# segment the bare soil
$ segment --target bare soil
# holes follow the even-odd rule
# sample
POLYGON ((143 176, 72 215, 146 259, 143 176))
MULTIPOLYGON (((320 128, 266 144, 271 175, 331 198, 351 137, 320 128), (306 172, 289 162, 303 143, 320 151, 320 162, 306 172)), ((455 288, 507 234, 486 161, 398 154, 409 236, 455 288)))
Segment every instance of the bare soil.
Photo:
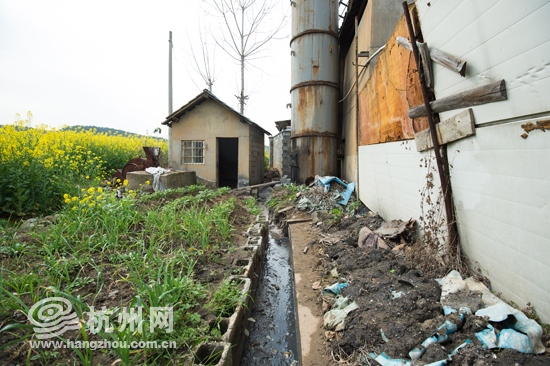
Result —
MULTIPOLYGON (((305 282, 309 289, 297 283, 296 290, 302 292, 298 297, 298 307, 306 306, 317 316, 328 310, 332 299, 320 296, 320 290, 311 288, 313 283, 320 282, 321 289, 338 282, 349 284, 340 293, 356 302, 359 308, 351 312, 346 319, 345 329, 340 332, 325 332, 323 328, 309 334, 312 345, 324 341, 325 349, 319 353, 317 360, 304 360, 304 365, 346 364, 351 365, 377 364, 369 355, 372 351, 377 355, 385 352, 388 357, 408 359, 408 353, 429 337, 447 320, 460 324, 457 332, 449 336, 449 341, 430 346, 419 360, 419 366, 447 358, 450 353, 467 340, 472 342, 459 350, 448 365, 550 365, 550 353, 539 355, 525 354, 512 350, 485 350, 474 334, 486 328, 487 320, 473 315, 466 315, 463 324, 455 313, 444 317, 440 298, 441 290, 434 277, 447 274, 437 270, 437 265, 427 265, 409 260, 412 256, 406 254, 414 248, 414 235, 407 231, 393 246, 405 243, 405 250, 396 253, 389 250, 358 247, 358 235, 361 228, 366 226, 375 231, 384 222, 380 216, 358 216, 345 218, 338 223, 302 224, 302 235, 307 235, 310 241, 308 253, 294 256, 295 272, 302 270, 300 266, 310 266, 305 282), (331 363, 317 362, 321 355, 331 363), (418 268, 431 268, 423 274, 418 268), (335 268, 339 275, 333 278, 335 268)), ((481 305, 480 294, 462 291, 446 301, 461 303, 467 302, 473 312, 481 305)), ((275 221, 281 224, 293 216, 304 216, 293 209, 275 216, 275 221)), ((546 333, 543 337, 543 342, 548 348, 550 336, 546 333)))

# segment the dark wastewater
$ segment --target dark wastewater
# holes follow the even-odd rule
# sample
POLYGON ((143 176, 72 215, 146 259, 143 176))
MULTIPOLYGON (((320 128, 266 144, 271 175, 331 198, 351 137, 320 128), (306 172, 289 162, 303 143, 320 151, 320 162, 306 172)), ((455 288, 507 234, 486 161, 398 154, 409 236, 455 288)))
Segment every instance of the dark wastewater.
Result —
POLYGON ((292 255, 290 240, 276 233, 276 228, 271 227, 262 270, 256 292, 256 298, 251 315, 252 319, 249 323, 249 335, 245 341, 241 366, 272 365, 277 366, 298 365, 299 355, 299 341, 296 320, 296 312, 291 253, 292 255))

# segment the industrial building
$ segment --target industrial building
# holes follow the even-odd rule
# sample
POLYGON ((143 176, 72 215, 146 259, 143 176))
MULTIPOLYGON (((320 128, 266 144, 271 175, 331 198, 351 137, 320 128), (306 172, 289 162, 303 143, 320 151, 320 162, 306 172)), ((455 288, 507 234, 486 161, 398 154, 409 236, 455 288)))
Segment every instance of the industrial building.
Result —
POLYGON ((291 75, 292 112, 290 162, 293 181, 301 182, 314 175, 334 175, 357 183, 357 193, 364 204, 388 220, 414 218, 420 222, 419 233, 424 234, 429 226, 439 227, 448 245, 457 245, 458 252, 468 255, 470 269, 490 279, 494 290, 523 308, 530 301, 543 321, 550 323, 550 233, 547 229, 550 218, 550 135, 544 130, 550 128, 550 32, 544 32, 550 13, 550 3, 544 0, 522 1, 501 0, 475 1, 409 0, 410 28, 400 1, 374 0, 297 0, 292 2, 291 75), (427 212, 444 211, 438 222, 426 223, 427 212), (420 72, 413 52, 417 49, 424 63, 420 72), (442 185, 448 186, 446 199, 439 199, 442 185), (434 112, 431 121, 427 118, 426 101, 434 112), (419 47, 411 45, 411 29, 419 47), (441 145, 437 155, 432 146, 437 143, 441 145), (419 72, 425 74, 423 86, 420 81, 419 72), (436 127, 431 134, 430 122, 436 127))

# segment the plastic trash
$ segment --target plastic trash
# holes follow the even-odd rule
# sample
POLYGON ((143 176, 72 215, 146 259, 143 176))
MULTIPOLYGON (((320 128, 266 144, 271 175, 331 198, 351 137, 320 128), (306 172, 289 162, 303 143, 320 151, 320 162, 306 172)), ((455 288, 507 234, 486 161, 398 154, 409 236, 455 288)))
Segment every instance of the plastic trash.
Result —
MULTIPOLYGON (((541 339, 542 335, 542 327, 535 321, 529 318, 522 312, 510 306, 490 292, 486 286, 472 278, 464 280, 457 271, 452 271, 446 276, 437 280, 441 287, 441 302, 449 295, 460 290, 479 291, 482 295, 482 300, 484 307, 476 311, 474 315, 482 317, 487 316, 491 322, 502 322, 507 327, 521 333, 526 334, 530 341, 530 345, 525 347, 522 342, 508 342, 503 344, 524 353, 543 353, 547 350, 542 343, 541 339)), ((446 312, 451 310, 444 309, 446 312)))
MULTIPOLYGON (((377 357, 375 353, 370 353, 370 356, 383 366, 414 366, 413 362, 402 359, 390 359, 384 352, 377 357)), ((447 361, 452 361, 452 356, 454 356, 460 349, 464 347, 472 341, 466 340, 465 342, 456 348, 449 354, 447 359, 433 362, 433 363, 423 365, 425 366, 440 366, 447 365, 447 361)), ((383 337, 384 335, 382 329, 381 330, 383 337)))
POLYGON ((404 293, 402 292, 404 291, 398 291, 400 292, 394 291, 392 291, 392 299, 396 299, 402 297, 404 293))
POLYGON ((318 177, 318 185, 324 188, 325 193, 329 191, 330 187, 330 182, 335 181, 341 184, 347 188, 344 191, 339 193, 342 199, 337 202, 343 205, 347 205, 351 196, 355 189, 355 183, 353 182, 346 184, 336 177, 330 176, 326 176, 322 177, 318 177))
MULTIPOLYGON (((448 335, 455 333, 458 329, 458 325, 455 324, 448 320, 446 320, 437 330, 435 334, 431 337, 427 338, 421 345, 409 352, 409 357, 413 360, 420 358, 425 352, 428 347, 433 344, 437 343, 441 343, 449 339, 448 335)), ((461 321, 463 321, 463 315, 461 315, 461 321)))
POLYGON ((153 189, 156 191, 161 191, 165 190, 164 184, 160 181, 160 176, 165 173, 169 172, 170 171, 160 167, 152 167, 144 169, 146 172, 153 175, 153 189))
POLYGON ((497 336, 493 327, 489 323, 488 328, 480 332, 475 333, 476 337, 483 343, 483 348, 488 349, 498 348, 498 340, 497 336))
POLYGON ((380 365, 385 366, 410 366, 412 365, 410 361, 408 361, 401 359, 391 359, 384 353, 383 353, 378 356, 377 357, 375 353, 370 353, 370 356, 377 361, 380 365))
POLYGON ((529 318, 522 312, 508 305, 502 301, 495 305, 479 310, 474 314, 477 316, 486 317, 493 322, 502 322, 508 329, 502 330, 499 337, 499 348, 511 348, 523 353, 544 353, 546 349, 542 344, 541 340, 542 334, 542 327, 535 321, 529 318), (500 339, 505 332, 505 341, 500 339), (518 332, 510 332, 511 329, 518 332), (520 336, 522 332, 525 337, 520 336), (521 332, 517 335, 514 333, 521 332))
POLYGON ((386 337, 382 328, 380 328, 380 330, 382 338, 386 343, 389 342, 389 339, 386 337))
POLYGON ((336 283, 322 290, 322 293, 325 295, 332 296, 339 295, 342 288, 347 287, 348 287, 348 283, 336 283))
POLYGON ((444 315, 448 315, 454 313, 458 313, 462 315, 466 314, 467 315, 472 315, 472 311, 467 307, 459 307, 461 308, 457 311, 457 310, 452 308, 449 306, 444 305, 443 307, 444 315))
POLYGON ((452 356, 454 356, 460 349, 464 347, 468 344, 472 342, 471 341, 467 339, 464 343, 459 346, 452 351, 451 354, 448 355, 450 361, 451 359, 452 361, 452 356))
POLYGON ((513 349, 523 353, 534 353, 534 347, 529 337, 524 334, 508 328, 503 330, 498 334, 490 324, 487 328, 481 332, 475 333, 476 337, 483 343, 483 348, 490 349, 498 348, 509 349, 513 349))
POLYGON ((345 319, 348 314, 359 307, 355 302, 350 303, 349 298, 345 297, 339 297, 335 302, 333 306, 332 310, 328 311, 324 316, 324 325, 326 329, 331 330, 339 331, 344 329, 345 325, 345 319))
POLYGON ((534 346, 530 339, 527 335, 518 332, 512 329, 503 329, 500 333, 498 338, 499 342, 498 341, 499 348, 508 349, 513 349, 523 353, 534 353, 534 346))

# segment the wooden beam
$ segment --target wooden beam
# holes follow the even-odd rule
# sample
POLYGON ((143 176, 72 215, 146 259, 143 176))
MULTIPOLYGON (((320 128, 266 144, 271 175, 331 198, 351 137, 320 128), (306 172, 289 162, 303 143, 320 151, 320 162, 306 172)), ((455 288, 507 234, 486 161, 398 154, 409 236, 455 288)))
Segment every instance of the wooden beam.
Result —
MULTIPOLYGON (((461 59, 433 47, 429 49, 430 58, 435 62, 450 70, 458 73, 462 76, 465 76, 466 68, 467 61, 461 59)), ((396 37, 396 40, 399 45, 412 52, 412 47, 410 43, 407 38, 401 37, 396 37)), ((417 42, 418 47, 421 47, 422 43, 417 42)))
POLYGON ((426 42, 419 45, 419 50, 422 61, 422 65, 424 70, 425 79, 427 87, 433 91, 434 86, 434 82, 432 65, 430 57, 430 52, 426 42))
POLYGON ((456 72, 462 76, 465 77, 466 67, 467 61, 461 59, 435 48, 431 48, 430 53, 432 60, 437 63, 448 69, 456 72))
MULTIPOLYGON (((430 105, 434 113, 438 113, 450 110, 470 107, 500 101, 507 100, 507 94, 505 80, 500 81, 457 94, 430 102, 430 105)), ((423 104, 409 109, 408 115, 411 119, 426 116, 426 108, 423 104)))
MULTIPOLYGON (((440 123, 436 124, 436 131, 439 144, 441 145, 470 136, 475 135, 475 126, 473 112, 471 108, 470 108, 440 123)), ((415 133, 415 140, 418 152, 429 150, 433 148, 433 144, 430 133, 430 128, 415 133)))
POLYGON ((275 185, 280 183, 280 181, 271 181, 273 182, 264 183, 256 185, 250 186, 241 187, 233 189, 236 191, 255 188, 259 188, 271 186, 275 185))

